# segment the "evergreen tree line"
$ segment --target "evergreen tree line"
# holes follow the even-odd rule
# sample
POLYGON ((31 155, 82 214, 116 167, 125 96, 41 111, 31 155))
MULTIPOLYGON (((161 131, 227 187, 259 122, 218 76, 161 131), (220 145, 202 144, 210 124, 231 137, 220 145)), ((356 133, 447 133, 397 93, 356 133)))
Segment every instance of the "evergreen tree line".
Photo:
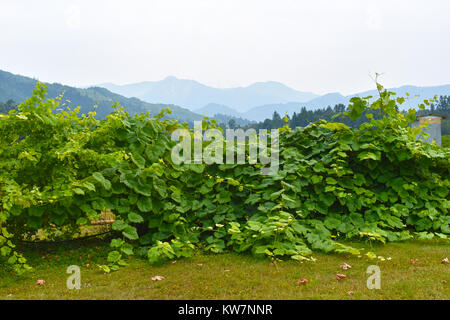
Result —
MULTIPOLYGON (((305 107, 301 108, 300 112, 294 112, 292 117, 286 116, 286 118, 275 111, 271 119, 267 119, 262 122, 260 122, 241 127, 246 129, 253 128, 257 130, 262 129, 274 129, 279 128, 287 124, 293 129, 297 127, 304 127, 311 123, 315 122, 322 119, 328 121, 332 121, 333 117, 339 113, 347 112, 347 107, 343 104, 336 104, 333 109, 330 105, 326 108, 311 110, 307 110, 305 107)), ((447 117, 442 122, 442 135, 450 135, 450 96, 440 96, 440 98, 427 109, 418 111, 419 115, 432 113, 433 114, 441 115, 447 117)), ((356 128, 370 120, 365 116, 368 112, 363 112, 363 116, 354 121, 347 117, 342 115, 335 118, 333 121, 343 123, 351 127, 356 128)), ((381 112, 377 110, 369 111, 375 119, 379 119, 381 116, 381 112)))
POLYGON ((14 100, 10 99, 8 101, 4 102, 5 103, 0 102, 0 114, 8 114, 9 111, 13 109, 16 109, 17 105, 17 104, 14 100))

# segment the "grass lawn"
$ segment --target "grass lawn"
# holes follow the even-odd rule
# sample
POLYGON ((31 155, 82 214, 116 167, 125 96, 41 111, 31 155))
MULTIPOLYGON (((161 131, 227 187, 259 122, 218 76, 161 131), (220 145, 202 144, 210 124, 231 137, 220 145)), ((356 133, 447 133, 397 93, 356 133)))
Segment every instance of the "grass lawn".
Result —
MULTIPOLYGON (((129 260, 129 266, 110 274, 104 274, 96 265, 105 263, 108 250, 106 242, 70 243, 65 245, 29 248, 23 250, 31 265, 35 267, 33 272, 19 277, 0 269, 0 300, 11 299, 276 299, 450 299, 450 265, 441 263, 443 259, 450 256, 450 242, 442 241, 416 241, 373 246, 372 250, 387 260, 369 260, 365 255, 361 258, 345 255, 327 255, 315 253, 316 262, 306 262, 284 261, 271 264, 266 260, 259 260, 249 256, 230 253, 219 255, 199 254, 190 259, 185 259, 153 268, 144 260, 134 258, 129 260), (78 265, 81 269, 82 290, 70 290, 66 288, 67 277, 66 270, 69 265, 78 265), (366 270, 369 265, 378 265, 381 270, 381 290, 369 290, 366 285, 367 277, 366 270), (339 267, 345 262, 353 267, 344 271, 339 267), (159 275, 166 278, 161 281, 152 281, 152 277, 159 275), (345 280, 336 280, 337 273, 347 275, 345 280), (299 278, 305 278, 310 281, 306 284, 297 284, 299 278), (46 281, 42 287, 35 283, 41 279, 46 281), (417 263, 412 263, 410 259, 417 259, 417 263)), ((368 245, 355 243, 359 247, 368 245)))

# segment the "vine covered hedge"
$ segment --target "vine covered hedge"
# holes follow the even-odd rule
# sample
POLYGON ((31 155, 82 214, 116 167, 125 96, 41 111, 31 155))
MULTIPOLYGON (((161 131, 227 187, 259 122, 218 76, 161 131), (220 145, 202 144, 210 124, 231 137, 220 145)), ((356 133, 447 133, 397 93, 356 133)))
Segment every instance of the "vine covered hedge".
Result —
MULTIPOLYGON (((135 254, 144 256, 152 263, 190 255, 197 249, 218 253, 227 250, 277 258, 287 257, 298 260, 311 259, 311 251, 362 253, 358 249, 339 243, 343 239, 366 238, 383 242, 419 238, 446 238, 450 235, 449 194, 449 150, 414 139, 420 129, 407 127, 415 119, 415 111, 400 113, 397 106, 405 101, 379 87, 380 97, 370 105, 369 98, 353 98, 346 115, 356 120, 367 109, 381 110, 383 117, 353 129, 341 123, 320 121, 303 128, 280 128, 280 168, 276 175, 266 176, 260 174, 261 164, 187 164, 175 165, 171 159, 171 150, 176 143, 169 136, 176 129, 188 126, 172 120, 161 120, 164 112, 152 118, 147 114, 131 117, 118 106, 105 120, 95 120, 95 113, 79 116, 76 109, 60 108, 60 99, 45 99, 45 85, 38 83, 33 95, 7 116, 0 118, 0 263, 10 264, 18 273, 29 268, 14 246, 19 239, 31 239, 38 231, 50 237, 76 234, 108 208, 117 217, 112 227, 119 236, 111 241, 111 249, 105 271, 114 270, 125 263, 126 257, 135 254)), ((204 120, 202 129, 215 128, 215 122, 204 120)))

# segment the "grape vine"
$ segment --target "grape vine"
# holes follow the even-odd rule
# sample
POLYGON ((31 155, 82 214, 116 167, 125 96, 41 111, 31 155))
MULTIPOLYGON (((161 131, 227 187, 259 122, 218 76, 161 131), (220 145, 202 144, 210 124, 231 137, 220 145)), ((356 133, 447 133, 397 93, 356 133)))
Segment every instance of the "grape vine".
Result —
MULTIPOLYGON (((449 193, 449 149, 414 140, 420 129, 407 127, 415 118, 415 111, 399 112, 398 107, 404 100, 385 90, 379 85, 380 97, 370 104, 370 98, 353 98, 346 115, 356 120, 367 109, 381 110, 384 116, 354 129, 341 123, 320 121, 303 128, 292 130, 287 127, 280 129, 280 169, 274 176, 260 175, 261 164, 174 164, 171 159, 171 150, 177 142, 171 140, 171 133, 178 128, 189 129, 187 125, 173 120, 161 120, 167 110, 153 117, 146 113, 131 117, 119 106, 104 120, 97 120, 94 113, 79 116, 77 108, 60 107, 61 97, 45 100, 46 88, 44 84, 38 83, 32 96, 0 120, 0 263, 6 263, 19 272, 29 269, 24 258, 14 247, 19 239, 32 239, 38 230, 54 237, 54 229, 69 237, 77 233, 99 217, 104 210, 110 210, 116 217, 112 227, 118 236, 112 240, 107 265, 101 267, 108 272, 126 264, 126 257, 133 255, 144 256, 150 263, 190 256, 197 250, 219 253, 228 250, 279 259, 311 260, 313 251, 361 254, 360 250, 341 243, 345 239, 370 239, 383 242, 438 237, 447 239, 450 234, 449 193)), ((217 128, 215 121, 204 119, 202 129, 217 128)))

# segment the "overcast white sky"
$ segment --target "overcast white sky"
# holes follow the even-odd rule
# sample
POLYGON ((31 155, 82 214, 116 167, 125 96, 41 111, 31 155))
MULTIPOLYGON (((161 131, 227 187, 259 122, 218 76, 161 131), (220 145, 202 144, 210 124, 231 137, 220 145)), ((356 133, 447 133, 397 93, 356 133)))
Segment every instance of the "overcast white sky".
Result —
POLYGON ((258 81, 279 81, 298 90, 320 93, 337 92, 348 94, 375 88, 369 75, 376 72, 385 73, 381 81, 387 86, 450 84, 450 1, 446 0, 247 0, 56 0, 0 0, 0 69, 48 81, 80 86, 109 82, 121 84, 150 80, 159 80, 169 75, 196 80, 211 86, 222 87, 245 86, 258 81))

